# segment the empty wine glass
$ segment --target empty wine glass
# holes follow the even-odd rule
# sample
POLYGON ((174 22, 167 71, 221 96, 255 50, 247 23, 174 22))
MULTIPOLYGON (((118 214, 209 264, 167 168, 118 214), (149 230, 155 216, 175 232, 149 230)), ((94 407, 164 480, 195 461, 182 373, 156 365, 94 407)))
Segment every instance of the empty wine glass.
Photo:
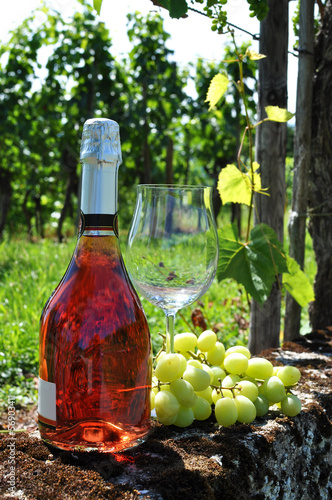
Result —
POLYGON ((212 209, 212 188, 204 186, 166 185, 138 185, 136 205, 128 237, 126 252, 126 265, 132 282, 141 295, 166 313, 166 353, 174 352, 174 324, 177 311, 199 299, 209 288, 216 274, 218 255, 218 239, 215 221, 212 209))

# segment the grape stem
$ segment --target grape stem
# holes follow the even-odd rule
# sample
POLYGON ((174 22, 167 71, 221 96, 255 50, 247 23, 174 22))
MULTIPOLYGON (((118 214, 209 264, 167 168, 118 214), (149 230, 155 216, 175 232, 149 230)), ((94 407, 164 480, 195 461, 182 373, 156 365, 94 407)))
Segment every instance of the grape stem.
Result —
POLYGON ((190 350, 185 351, 194 359, 202 362, 206 364, 208 364, 205 357, 203 353, 201 353, 197 354, 190 350))
MULTIPOLYGON (((218 379, 220 383, 220 385, 215 385, 211 384, 210 386, 215 389, 220 390, 220 393, 223 390, 228 390, 232 391, 232 392, 234 396, 233 390, 237 388, 238 384, 239 383, 235 383, 235 385, 231 387, 223 387, 221 384, 221 379, 218 379)), ((241 387, 237 390, 240 390, 241 392, 241 387)))

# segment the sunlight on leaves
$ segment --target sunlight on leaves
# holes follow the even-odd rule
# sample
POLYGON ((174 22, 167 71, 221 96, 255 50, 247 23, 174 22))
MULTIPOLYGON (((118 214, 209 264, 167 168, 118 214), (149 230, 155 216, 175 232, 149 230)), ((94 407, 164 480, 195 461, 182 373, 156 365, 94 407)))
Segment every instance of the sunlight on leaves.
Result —
POLYGON ((209 102, 209 111, 214 107, 227 90, 229 80, 226 76, 219 73, 213 77, 210 83, 205 102, 209 102))
POLYGON ((283 274, 283 284, 285 288, 293 297, 298 303, 302 307, 306 306, 311 301, 315 300, 314 291, 312 286, 307 277, 301 269, 298 263, 294 259, 287 255, 288 272, 283 274))
POLYGON ((223 204, 230 203, 228 202, 245 204, 249 206, 251 202, 251 196, 252 190, 259 192, 261 191, 261 177, 259 173, 254 173, 252 178, 250 174, 245 174, 239 170, 235 165, 228 165, 222 169, 219 175, 217 187, 219 193, 223 204), (251 183, 253 179, 254 184, 251 183))
POLYGON ((245 55, 251 60, 259 60, 267 57, 266 55, 262 54, 260 54, 248 48, 245 55))
POLYGON ((266 112, 269 120, 277 122, 286 122, 293 118, 295 115, 287 110, 287 109, 280 108, 277 106, 268 106, 264 108, 266 112))

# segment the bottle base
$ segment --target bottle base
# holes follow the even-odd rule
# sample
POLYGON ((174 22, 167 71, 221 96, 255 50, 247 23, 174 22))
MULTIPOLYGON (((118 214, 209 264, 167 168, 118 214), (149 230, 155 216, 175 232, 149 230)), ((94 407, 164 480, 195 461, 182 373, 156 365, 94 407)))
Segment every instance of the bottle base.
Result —
POLYGON ((124 451, 140 445, 149 437, 150 426, 146 426, 144 430, 140 429, 134 429, 126 430, 104 421, 83 421, 69 428, 68 427, 61 429, 51 430, 39 422, 39 427, 42 440, 47 444, 58 449, 69 451, 86 452, 94 451, 108 453, 116 453, 124 451))

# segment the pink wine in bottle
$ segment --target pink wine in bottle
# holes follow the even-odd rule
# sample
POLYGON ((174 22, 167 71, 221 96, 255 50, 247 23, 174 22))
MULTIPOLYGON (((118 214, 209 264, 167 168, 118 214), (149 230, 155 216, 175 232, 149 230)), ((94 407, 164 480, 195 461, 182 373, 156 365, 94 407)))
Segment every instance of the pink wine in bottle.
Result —
POLYGON ((146 318, 138 297, 130 281, 122 259, 117 233, 117 182, 118 168, 121 162, 121 150, 118 124, 112 120, 100 119, 90 119, 84 125, 81 149, 82 173, 81 217, 79 236, 71 261, 64 276, 44 307, 40 323, 40 356, 38 413, 40 434, 43 440, 56 447, 67 450, 117 452, 134 446, 145 440, 150 428, 150 398, 152 359, 150 337, 146 318))

